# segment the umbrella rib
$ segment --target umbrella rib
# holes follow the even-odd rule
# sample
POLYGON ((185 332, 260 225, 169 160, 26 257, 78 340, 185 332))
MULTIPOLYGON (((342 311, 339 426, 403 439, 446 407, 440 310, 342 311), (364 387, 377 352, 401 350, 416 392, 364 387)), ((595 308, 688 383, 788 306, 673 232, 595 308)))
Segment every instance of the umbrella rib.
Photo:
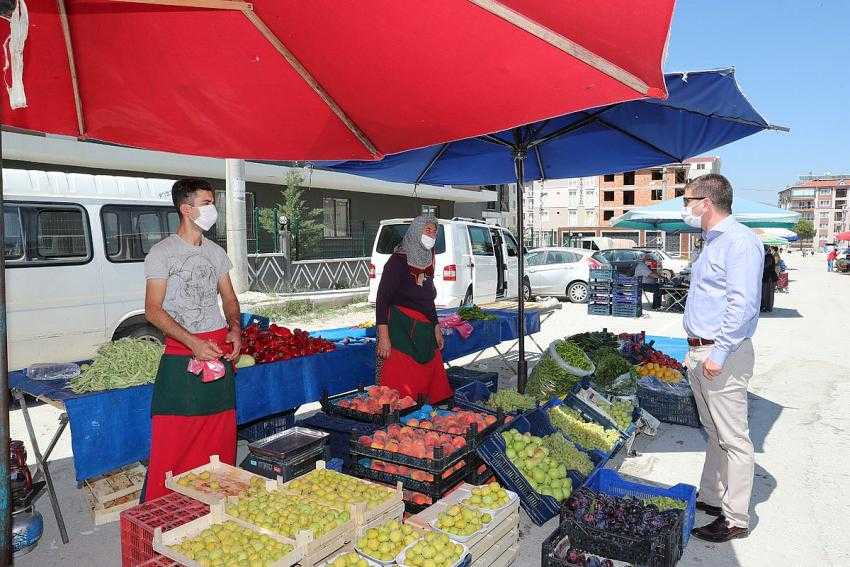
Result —
POLYGON ((618 131, 623 134, 670 158, 673 160, 673 163, 682 163, 685 159, 673 155, 648 141, 633 134, 624 129, 601 118, 597 118, 598 122, 605 126, 618 131))
POLYGON ((515 146, 495 136, 490 134, 480 136, 476 137, 476 139, 493 144, 509 148, 513 150, 515 146))
POLYGON ((532 141, 529 145, 529 147, 534 148, 547 142, 584 127, 590 124, 598 119, 598 116, 605 110, 603 110, 586 117, 576 122, 563 127, 541 138, 532 141))
POLYGON ((424 178, 433 167, 436 163, 445 153, 449 147, 450 143, 444 143, 441 147, 435 154, 431 159, 426 166, 420 173, 415 180, 414 185, 417 186, 424 178))
POLYGON ((534 145, 533 148, 535 154, 539 169, 542 182, 546 180, 546 177, 539 149, 539 145, 534 145))
POLYGON ((643 80, 601 56, 532 19, 495 0, 468 0, 483 9, 533 35, 556 48, 570 55, 619 82, 646 96, 650 95, 650 88, 643 80))
POLYGON ((68 61, 75 107, 77 122, 80 138, 84 139, 86 138, 84 118, 74 55, 73 48, 71 41, 70 30, 65 3, 64 0, 57 0, 57 5, 68 61))
POLYGON ((246 17, 283 57, 290 65, 361 143, 376 158, 380 158, 382 154, 365 134, 344 111, 339 105, 265 23, 253 10, 243 8, 242 12, 246 17))
POLYGON ((251 3, 233 0, 111 0, 114 2, 143 4, 195 8, 215 9, 240 11, 253 10, 251 3))

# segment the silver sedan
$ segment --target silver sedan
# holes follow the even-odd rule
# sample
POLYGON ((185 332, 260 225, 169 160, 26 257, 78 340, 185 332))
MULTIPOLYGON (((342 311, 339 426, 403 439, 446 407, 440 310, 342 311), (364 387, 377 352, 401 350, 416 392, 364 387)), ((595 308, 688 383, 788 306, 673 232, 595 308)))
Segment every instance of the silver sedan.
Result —
POLYGON ((587 301, 589 289, 588 282, 590 269, 602 267, 601 263, 591 257, 593 251, 578 248, 560 247, 537 248, 528 252, 525 259, 527 280, 524 287, 526 298, 541 296, 565 297, 570 301, 576 303, 583 303, 587 301))

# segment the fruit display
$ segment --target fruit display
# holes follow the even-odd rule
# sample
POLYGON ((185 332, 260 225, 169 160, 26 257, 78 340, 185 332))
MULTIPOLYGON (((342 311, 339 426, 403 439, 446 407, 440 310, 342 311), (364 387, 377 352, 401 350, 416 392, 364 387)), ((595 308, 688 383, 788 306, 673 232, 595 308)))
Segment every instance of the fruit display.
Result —
POLYGON ((240 353, 253 356, 257 364, 289 359, 318 353, 331 351, 335 349, 334 343, 328 340, 309 336, 307 332, 299 329, 291 330, 285 327, 272 324, 267 331, 261 330, 255 323, 242 330, 242 345, 240 353))
POLYGON ((175 478, 176 484, 180 487, 190 488, 208 494, 216 494, 224 496, 235 496, 252 495, 264 490, 266 479, 253 475, 248 479, 243 471, 238 469, 220 472, 207 470, 196 473, 188 473, 175 478))
POLYGON ((568 394, 575 385, 583 378, 569 373, 556 363, 551 355, 547 351, 533 368, 529 376, 525 392, 537 400, 545 401, 553 397, 561 397, 568 394))
POLYGON ((675 527, 681 514, 681 510, 671 509, 661 511, 654 505, 645 503, 639 499, 632 497, 617 497, 595 492, 586 488, 582 488, 566 501, 566 509, 575 521, 590 527, 624 535, 645 537, 652 536, 675 527))
POLYGON ((566 538, 556 549, 554 554, 556 558, 567 563, 572 566, 579 567, 614 567, 614 563, 612 560, 592 555, 573 547, 570 547, 568 538, 566 538))
POLYGON ((632 424, 632 418, 635 406, 630 400, 616 400, 613 402, 608 402, 603 399, 599 398, 594 400, 594 404, 611 417, 620 429, 625 430, 632 424))
POLYGON ((467 444, 465 437, 416 427, 404 426, 393 424, 382 430, 378 430, 372 436, 362 436, 358 438, 358 443, 362 446, 416 458, 427 459, 434 459, 436 450, 441 448, 444 457, 466 448, 467 444))
POLYGON ((359 394, 336 401, 335 402, 339 407, 373 415, 382 414, 386 405, 390 412, 395 412, 408 409, 413 407, 417 404, 412 397, 408 396, 402 397, 399 392, 391 388, 383 386, 374 386, 367 389, 364 394, 359 394))
POLYGON ((586 353, 591 357, 594 352, 604 347, 614 348, 615 349, 619 348, 619 341, 617 336, 612 333, 605 331, 597 331, 593 332, 586 332, 573 335, 566 339, 576 344, 586 353))
POLYGON ((473 487, 470 496, 462 501, 460 504, 484 510, 497 510, 503 507, 509 503, 510 499, 508 492, 497 483, 492 483, 473 487))
POLYGON ((549 449, 550 453, 559 463, 563 463, 567 469, 578 472, 581 476, 586 477, 592 472, 594 465, 589 456, 578 448, 571 442, 566 439, 559 433, 555 433, 544 437, 545 446, 549 449))
POLYGON ((269 491, 263 489, 253 495, 239 498, 235 503, 228 504, 225 509, 226 514, 270 530, 285 536, 294 538, 302 529, 312 533, 314 538, 319 538, 351 520, 348 510, 339 510, 320 504, 314 500, 290 494, 283 490, 269 491))
POLYGON ((576 369, 587 371, 592 369, 592 364, 589 358, 581 348, 576 343, 566 340, 559 340, 554 343, 555 352, 560 356, 564 363, 576 369))
POLYGON ((370 528, 356 541, 356 550, 371 559, 383 562, 391 561, 407 546, 418 540, 420 536, 410 525, 402 524, 397 519, 392 519, 376 527, 370 528))
POLYGON ((403 553, 398 559, 398 564, 403 567, 451 567, 460 561, 466 552, 463 545, 451 541, 447 535, 434 532, 430 532, 414 544, 405 549, 403 553))
POLYGON ((350 503, 366 502, 367 509, 374 509, 394 496, 393 492, 385 487, 328 469, 318 469, 295 479, 286 484, 284 488, 289 492, 314 499, 336 507, 344 506, 350 503))
POLYGON ((655 377, 666 383, 673 384, 677 384, 683 380, 683 376, 680 371, 673 367, 665 366, 658 363, 650 362, 648 363, 644 363, 637 367, 637 373, 642 377, 655 377))
POLYGON ((438 514, 432 525, 436 528, 442 531, 455 536, 466 537, 471 536, 481 530, 493 520, 492 516, 489 512, 484 512, 476 508, 455 504, 438 514))
POLYGON ((433 499, 429 496, 425 494, 418 492, 404 489, 403 492, 403 498, 406 503, 410 503, 416 506, 424 507, 433 504, 433 499))
POLYGON ((525 394, 521 394, 515 390, 511 389, 501 389, 492 394, 485 404, 488 408, 495 410, 500 410, 506 413, 512 413, 518 411, 526 411, 536 408, 536 401, 534 397, 525 394))
POLYGON ((572 441, 576 443, 582 448, 586 450, 598 449, 609 454, 620 440, 620 433, 615 429, 605 428, 599 424, 587 421, 575 410, 562 404, 549 409, 548 415, 553 425, 559 429, 572 441))
POLYGON ((284 557, 293 550, 293 546, 278 541, 268 536, 241 526, 231 521, 213 525, 194 536, 186 538, 170 548, 196 562, 203 567, 211 567, 228 565, 264 567, 284 557))
POLYGON ((373 564, 356 552, 348 552, 339 555, 331 560, 325 563, 323 567, 369 567, 373 564))
POLYGON ((450 412, 432 410, 428 411, 429 405, 404 419, 405 425, 449 433, 457 435, 465 434, 473 428, 477 432, 482 432, 497 422, 497 417, 493 415, 467 410, 457 407, 452 408, 450 412))
MULTIPOLYGON (((418 481, 433 482, 436 476, 428 472, 408 466, 385 462, 374 458, 368 466, 375 471, 384 472, 390 474, 404 476, 418 481)), ((442 473, 441 478, 445 479, 464 467, 467 462, 461 460, 449 467, 442 473)))
POLYGON ((537 493, 550 496, 560 501, 569 496, 572 490, 572 481, 568 478, 566 465, 559 462, 551 456, 543 438, 511 429, 502 432, 502 436, 506 444, 506 456, 519 470, 537 493))

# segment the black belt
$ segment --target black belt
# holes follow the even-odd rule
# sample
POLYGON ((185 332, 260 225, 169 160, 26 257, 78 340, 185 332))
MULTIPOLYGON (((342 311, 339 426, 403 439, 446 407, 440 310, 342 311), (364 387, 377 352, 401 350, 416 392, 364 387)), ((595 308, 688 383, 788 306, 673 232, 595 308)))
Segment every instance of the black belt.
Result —
POLYGON ((693 347, 706 346, 713 345, 715 341, 708 339, 704 339, 697 337, 689 337, 687 340, 689 346, 693 347))

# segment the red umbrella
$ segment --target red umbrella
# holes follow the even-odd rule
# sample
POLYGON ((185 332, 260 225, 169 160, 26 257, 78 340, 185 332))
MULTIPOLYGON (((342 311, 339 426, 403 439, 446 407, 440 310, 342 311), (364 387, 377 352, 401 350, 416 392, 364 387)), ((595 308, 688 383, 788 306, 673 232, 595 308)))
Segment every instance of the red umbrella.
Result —
POLYGON ((836 234, 834 238, 838 241, 850 241, 850 231, 845 231, 836 234))
MULTIPOLYGON (((666 96, 661 68, 674 0, 573 0, 565 3, 546 0, 256 0, 253 4, 224 0, 26 0, 29 8, 28 38, 23 49, 23 81, 27 106, 12 111, 8 97, 3 96, 2 123, 7 126, 170 152, 251 159, 372 159, 400 151, 496 131, 587 108, 638 98, 666 96)), ((15 68, 5 74, 9 84, 15 68)))

